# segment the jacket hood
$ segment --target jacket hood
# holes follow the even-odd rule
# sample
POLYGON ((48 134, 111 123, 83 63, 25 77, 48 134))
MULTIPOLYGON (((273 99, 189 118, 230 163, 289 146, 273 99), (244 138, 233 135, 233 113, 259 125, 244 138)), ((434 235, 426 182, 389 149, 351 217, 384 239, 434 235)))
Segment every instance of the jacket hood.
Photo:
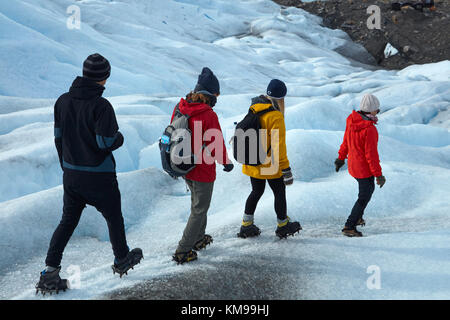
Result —
MULTIPOLYGON (((272 106, 272 102, 267 98, 263 95, 260 96, 252 98, 251 105, 250 109, 255 113, 257 113, 265 110, 271 107, 272 106)), ((276 105, 275 108, 277 109, 276 105)))
POLYGON ((191 117, 204 112, 208 111, 212 111, 212 109, 208 104, 202 103, 190 103, 186 100, 182 98, 179 103, 179 109, 181 113, 189 115, 191 117))
POLYGON ((364 129, 374 125, 374 122, 369 119, 365 119, 361 114, 355 111, 353 111, 349 116, 347 119, 347 124, 349 127, 351 131, 360 131, 364 129))
POLYGON ((69 92, 71 96, 78 99, 87 100, 97 97, 101 97, 105 88, 104 86, 100 85, 94 81, 83 77, 77 77, 73 82, 69 92))

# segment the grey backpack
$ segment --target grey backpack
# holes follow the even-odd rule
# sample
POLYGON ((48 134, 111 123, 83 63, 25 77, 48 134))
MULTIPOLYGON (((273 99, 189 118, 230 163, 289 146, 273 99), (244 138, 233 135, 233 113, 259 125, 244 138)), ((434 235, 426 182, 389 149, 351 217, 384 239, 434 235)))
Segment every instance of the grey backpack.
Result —
POLYGON ((165 172, 166 172, 171 176, 175 178, 185 175, 195 168, 195 157, 192 151, 191 143, 192 133, 189 127, 189 120, 190 116, 180 112, 178 104, 175 110, 175 114, 171 124, 167 126, 160 139, 159 145, 161 156, 162 166, 165 172))

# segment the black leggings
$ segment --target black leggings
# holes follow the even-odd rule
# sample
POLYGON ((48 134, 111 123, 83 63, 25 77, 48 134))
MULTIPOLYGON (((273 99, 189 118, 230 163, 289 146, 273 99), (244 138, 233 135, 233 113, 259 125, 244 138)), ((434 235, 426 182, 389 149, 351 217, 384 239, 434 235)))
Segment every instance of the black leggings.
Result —
MULTIPOLYGON (((285 220, 287 217, 287 207, 286 200, 285 185, 282 177, 277 179, 267 179, 268 183, 274 194, 275 198, 274 207, 275 207, 275 211, 279 220, 285 220)), ((249 196, 246 202, 245 209, 245 214, 249 215, 253 215, 256 209, 257 204, 263 194, 265 190, 266 179, 258 179, 251 177, 252 191, 249 196)))
POLYGON ((364 211, 371 198, 373 193, 375 189, 374 176, 362 179, 355 179, 358 181, 359 189, 358 199, 355 203, 353 207, 350 215, 345 225, 346 227, 353 228, 355 227, 359 219, 363 217, 364 211))

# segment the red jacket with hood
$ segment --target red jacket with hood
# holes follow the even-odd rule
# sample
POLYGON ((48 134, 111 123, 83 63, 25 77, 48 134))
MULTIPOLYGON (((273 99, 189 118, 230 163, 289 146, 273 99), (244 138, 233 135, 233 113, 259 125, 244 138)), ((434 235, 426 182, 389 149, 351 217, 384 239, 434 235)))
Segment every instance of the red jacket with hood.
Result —
MULTIPOLYGON (((186 179, 201 182, 214 182, 216 177, 216 168, 215 161, 223 165, 231 162, 228 157, 221 129, 217 115, 210 106, 204 103, 190 103, 182 98, 179 103, 178 106, 181 113, 189 115, 189 128, 192 132, 191 139, 193 153, 198 157, 202 159, 201 163, 197 164, 195 168, 186 175, 186 179), (216 147, 211 146, 212 142, 216 146, 220 144, 223 150, 222 154, 216 154, 216 147), (216 133, 221 133, 215 136, 213 131, 211 132, 212 136, 205 136, 205 132, 210 129, 216 129, 216 133), (193 128, 196 121, 198 126, 201 124, 201 137, 196 137, 200 131, 193 128), (214 138, 220 138, 220 141, 215 141, 214 138), (203 150, 203 145, 207 146, 203 150), (198 139, 197 146, 196 143, 196 139, 198 139)), ((171 121, 173 120, 176 108, 175 106, 172 116, 171 121)))
POLYGON ((350 174, 355 178, 361 179, 373 176, 377 177, 382 175, 382 170, 380 164, 377 148, 378 138, 378 132, 373 121, 364 119, 360 113, 353 111, 347 119, 344 138, 339 151, 339 159, 344 160, 348 157, 348 169, 350 174))

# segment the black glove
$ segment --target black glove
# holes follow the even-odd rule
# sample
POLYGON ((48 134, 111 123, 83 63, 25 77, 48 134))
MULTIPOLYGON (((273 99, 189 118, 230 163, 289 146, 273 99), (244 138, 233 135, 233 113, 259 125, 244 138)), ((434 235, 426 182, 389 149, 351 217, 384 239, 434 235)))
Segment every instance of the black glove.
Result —
POLYGON ((334 163, 336 168, 336 172, 338 172, 341 167, 344 166, 345 162, 345 161, 338 158, 337 158, 334 163))
POLYGON ((293 184, 294 179, 293 178, 292 172, 290 167, 286 169, 283 169, 282 171, 284 184, 286 185, 290 185, 293 184))
POLYGON ((223 170, 223 171, 228 172, 232 171, 234 167, 235 166, 231 163, 229 164, 225 164, 223 170))
POLYGON ((378 177, 376 177, 376 182, 378 186, 379 184, 381 189, 382 188, 386 181, 386 178, 382 175, 378 177))

